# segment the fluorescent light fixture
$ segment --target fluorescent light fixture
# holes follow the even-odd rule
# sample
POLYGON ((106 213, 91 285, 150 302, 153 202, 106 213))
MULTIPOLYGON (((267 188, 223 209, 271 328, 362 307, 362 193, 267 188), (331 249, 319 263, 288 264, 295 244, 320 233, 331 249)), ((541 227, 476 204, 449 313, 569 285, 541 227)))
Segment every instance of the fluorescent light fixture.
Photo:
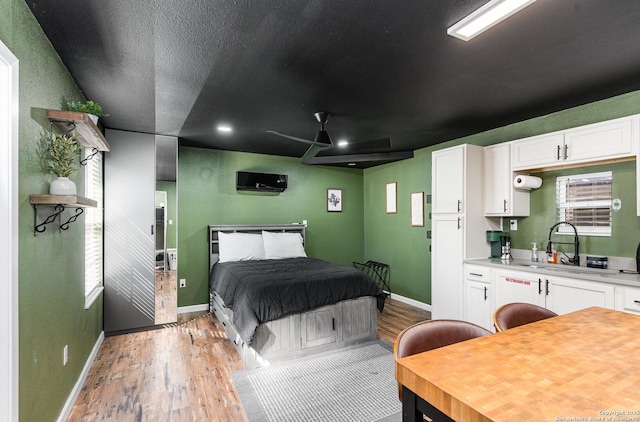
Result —
POLYGON ((337 144, 338 147, 346 147, 348 145, 348 141, 344 140, 339 140, 337 144))
POLYGON ((526 7, 535 2, 537 0, 492 0, 487 3, 454 25, 447 29, 447 33, 452 36, 467 41, 478 35, 488 29, 526 7))
POLYGON ((228 125, 221 125, 223 124, 219 125, 218 124, 217 129, 220 132, 228 133, 233 131, 232 127, 228 125))

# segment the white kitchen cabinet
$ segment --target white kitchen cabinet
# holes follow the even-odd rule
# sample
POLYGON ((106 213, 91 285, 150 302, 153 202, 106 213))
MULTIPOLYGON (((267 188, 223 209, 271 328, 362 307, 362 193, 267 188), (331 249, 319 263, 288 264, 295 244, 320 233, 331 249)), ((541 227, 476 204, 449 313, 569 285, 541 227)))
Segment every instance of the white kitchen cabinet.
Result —
POLYGON ((625 286, 615 286, 615 309, 626 312, 635 314, 640 315, 640 288, 629 287, 625 286))
POLYGON ((464 320, 483 327, 488 330, 495 331, 492 320, 493 302, 493 290, 491 282, 491 275, 490 268, 487 267, 465 264, 464 269, 464 320))
POLYGON ((547 308, 558 314, 563 314, 594 306, 614 309, 614 289, 613 285, 565 277, 551 276, 522 271, 502 270, 496 270, 494 274, 495 296, 495 309, 507 303, 518 302, 532 303, 547 308))
POLYGON ((558 314, 564 314, 587 308, 593 306, 597 306, 612 309, 614 308, 614 286, 607 284, 554 276, 552 277, 546 276, 547 283, 546 308, 558 314))
POLYGON ((431 280, 432 294, 432 319, 462 319, 463 312, 462 308, 463 296, 464 225, 463 216, 456 214, 432 215, 432 276, 431 280))
POLYGON ((546 286, 544 276, 539 275, 534 273, 508 270, 496 270, 493 274, 493 282, 495 290, 495 310, 501 306, 508 303, 518 302, 529 303, 544 307, 545 305, 545 288, 546 286))
POLYGON ((584 164, 606 160, 630 157, 636 155, 638 139, 638 115, 621 118, 523 139, 512 142, 512 166, 514 171, 554 167, 563 165, 584 164))
POLYGON ((467 145, 460 146, 432 152, 432 213, 458 213, 463 212, 464 181, 465 171, 465 166, 467 145))
POLYGON ((484 148, 466 144, 434 152, 432 156, 432 218, 431 225, 432 235, 431 260, 432 318, 437 319, 463 319, 464 285, 463 260, 473 258, 487 258, 490 254, 490 246, 486 240, 486 230, 498 230, 485 216, 483 211, 484 191, 483 177, 484 173, 484 148))
POLYGON ((484 162, 485 216, 493 217, 500 216, 530 216, 530 192, 526 190, 516 189, 513 184, 514 174, 512 170, 511 155, 511 147, 510 143, 503 143, 484 148, 484 162))

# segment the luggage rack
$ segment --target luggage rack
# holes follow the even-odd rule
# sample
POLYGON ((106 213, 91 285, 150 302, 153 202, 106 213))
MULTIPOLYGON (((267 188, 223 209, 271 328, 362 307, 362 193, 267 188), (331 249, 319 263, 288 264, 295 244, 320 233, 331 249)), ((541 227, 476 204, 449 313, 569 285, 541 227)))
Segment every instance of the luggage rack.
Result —
POLYGON ((389 265, 382 263, 370 260, 365 263, 353 262, 353 266, 361 270, 376 282, 379 286, 384 292, 386 296, 391 296, 391 290, 389 286, 389 265))

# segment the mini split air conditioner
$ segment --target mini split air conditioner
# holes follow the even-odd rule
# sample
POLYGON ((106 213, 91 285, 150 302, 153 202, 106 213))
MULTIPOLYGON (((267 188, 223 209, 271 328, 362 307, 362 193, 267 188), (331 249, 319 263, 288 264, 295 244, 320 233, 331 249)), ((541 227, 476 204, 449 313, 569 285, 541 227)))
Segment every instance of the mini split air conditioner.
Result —
POLYGON ((287 187, 288 177, 285 175, 237 171, 236 188, 239 191, 254 191, 277 192, 283 192, 287 187))

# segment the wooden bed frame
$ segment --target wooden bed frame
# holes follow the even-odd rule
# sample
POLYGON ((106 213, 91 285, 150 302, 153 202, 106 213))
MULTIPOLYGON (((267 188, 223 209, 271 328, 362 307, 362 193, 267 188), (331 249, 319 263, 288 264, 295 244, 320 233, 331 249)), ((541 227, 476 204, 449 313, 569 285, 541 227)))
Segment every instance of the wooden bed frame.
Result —
MULTIPOLYGON (((276 320, 260 324, 255 333, 251 346, 247 345, 240 337, 233 323, 233 311, 225 306, 219 295, 210 292, 210 309, 223 325, 228 337, 233 343, 247 370, 267 365, 271 363, 321 352, 377 338, 377 301, 375 297, 369 296, 348 300, 297 314, 289 315, 276 320)), ((219 251, 218 232, 229 232, 260 233, 264 230, 276 232, 300 233, 304 242, 306 226, 301 224, 290 224, 286 225, 209 225, 209 242, 210 270, 218 260, 219 251)))

